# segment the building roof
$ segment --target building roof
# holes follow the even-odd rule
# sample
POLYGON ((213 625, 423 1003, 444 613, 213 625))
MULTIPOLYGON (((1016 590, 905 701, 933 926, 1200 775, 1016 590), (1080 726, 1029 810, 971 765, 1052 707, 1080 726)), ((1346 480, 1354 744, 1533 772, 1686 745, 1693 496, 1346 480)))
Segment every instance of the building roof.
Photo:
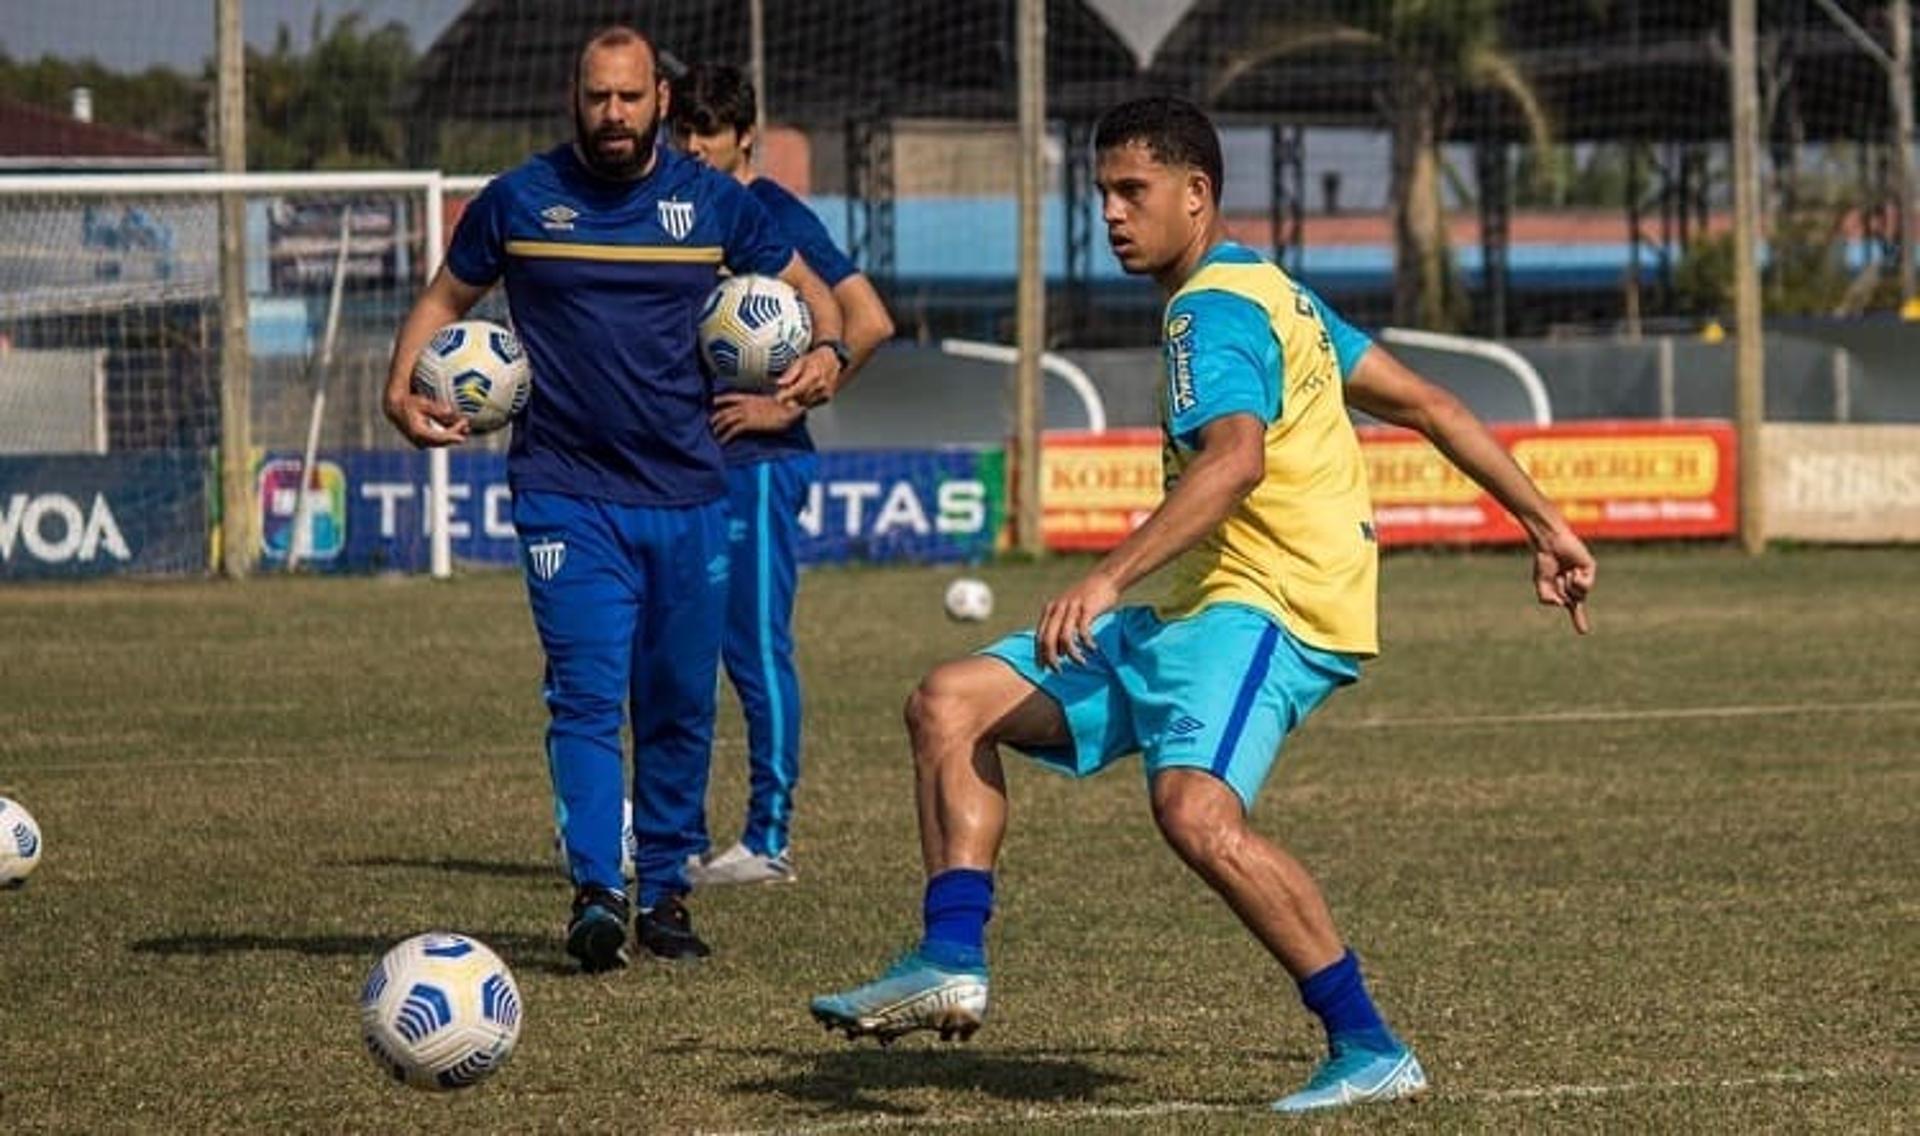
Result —
POLYGON ((0 169, 57 171, 203 169, 215 164, 210 155, 125 129, 80 120, 45 107, 0 97, 0 169))

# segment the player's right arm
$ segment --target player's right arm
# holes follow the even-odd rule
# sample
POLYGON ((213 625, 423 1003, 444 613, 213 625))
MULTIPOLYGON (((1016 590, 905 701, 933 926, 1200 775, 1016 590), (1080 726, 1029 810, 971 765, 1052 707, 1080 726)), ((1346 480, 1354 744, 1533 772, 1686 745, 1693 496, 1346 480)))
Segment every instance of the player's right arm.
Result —
POLYGON ((1542 604, 1568 608, 1575 630, 1583 635, 1590 629, 1585 604, 1594 583, 1596 568, 1594 558, 1563 517, 1480 420, 1452 393, 1420 377, 1382 348, 1373 346, 1360 355, 1345 386, 1346 402, 1386 422, 1416 430, 1434 444, 1453 464, 1493 495, 1519 522, 1534 550, 1536 594, 1542 604))
POLYGON ((507 217, 510 192, 507 178, 494 178, 462 211, 446 251, 445 262, 416 301, 397 333, 383 397, 383 410, 396 427, 416 447, 437 447, 460 443, 469 435, 468 423, 452 406, 414 393, 410 376, 418 355, 438 329, 463 317, 503 274, 506 261, 507 217))
POLYGON ((1079 661, 1092 642, 1092 621, 1115 605, 1128 587, 1166 564, 1213 533, 1266 476, 1265 432, 1280 413, 1284 360, 1264 310, 1242 296, 1210 291, 1177 297, 1169 307, 1165 339, 1164 421, 1170 444, 1191 454, 1160 505, 1082 580, 1047 604, 1036 628, 1036 658, 1042 667, 1056 667, 1063 657, 1079 661))
POLYGON ((1115 606, 1126 589, 1213 533, 1265 476, 1265 422, 1253 413, 1235 412, 1210 419, 1192 432, 1198 452, 1161 503, 1139 526, 1096 564, 1086 577, 1046 604, 1035 631, 1036 659, 1043 668, 1054 669, 1067 657, 1079 663, 1093 643, 1092 623, 1100 615, 1115 606))
POLYGON ((414 392, 410 378, 417 356, 438 329, 463 317, 488 290, 465 283, 443 266, 418 298, 397 333, 383 397, 383 409, 390 421, 416 447, 434 447, 455 444, 468 437, 468 423, 453 406, 414 392))

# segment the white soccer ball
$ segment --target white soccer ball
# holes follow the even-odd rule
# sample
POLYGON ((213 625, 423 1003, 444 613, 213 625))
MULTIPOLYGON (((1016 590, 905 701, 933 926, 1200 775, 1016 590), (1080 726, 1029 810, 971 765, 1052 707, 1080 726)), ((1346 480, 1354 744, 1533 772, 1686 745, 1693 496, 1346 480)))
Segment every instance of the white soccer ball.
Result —
POLYGON ((698 317, 698 328, 701 354, 714 376, 743 389, 766 389, 807 350, 812 338, 811 314, 795 289, 779 278, 756 275, 739 275, 726 278, 712 291, 698 317))
POLYGON ((393 1078, 420 1089, 442 1091, 468 1087, 486 1079, 508 1060, 517 1042, 521 1024, 521 1001, 513 976, 501 959, 481 942, 459 934, 436 932, 411 937, 392 948, 372 969, 361 991, 360 1006, 363 1042, 377 1064, 393 1078))
MULTIPOLYGON (((623 801, 621 869, 623 877, 630 882, 636 878, 635 858, 637 854, 637 843, 633 822, 632 800, 628 798, 623 801)), ((553 839, 553 852, 563 876, 571 880, 571 870, 562 833, 556 824, 553 839)))
POLYGON ((979 622, 990 618, 993 608, 993 595, 991 589, 983 580, 964 577, 953 580, 947 587, 944 598, 944 607, 947 615, 954 620, 964 622, 979 622))
POLYGON ((473 434, 483 434, 498 430, 523 411, 530 397, 532 381, 524 350, 516 336, 506 328, 486 320, 462 320, 439 329, 421 351, 411 373, 415 391, 451 404, 467 419, 473 434))
POLYGON ((43 847, 40 828, 30 813, 15 801, 0 796, 0 886, 20 886, 36 868, 41 856, 43 847))

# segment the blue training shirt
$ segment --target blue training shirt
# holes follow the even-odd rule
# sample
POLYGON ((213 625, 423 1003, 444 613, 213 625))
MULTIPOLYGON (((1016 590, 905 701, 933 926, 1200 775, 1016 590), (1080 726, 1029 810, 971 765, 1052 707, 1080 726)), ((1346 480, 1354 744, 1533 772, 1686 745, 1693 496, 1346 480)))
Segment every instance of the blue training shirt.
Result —
MULTIPOLYGON (((823 223, 804 202, 769 177, 759 177, 747 184, 747 190, 767 211, 781 235, 792 242, 799 255, 830 289, 859 271, 852 261, 834 244, 823 223)), ((739 435, 724 445, 724 459, 729 466, 749 464, 815 449, 803 416, 785 430, 774 433, 751 433, 739 435)))
POLYGON ((527 351, 534 380, 532 399, 515 428, 507 460, 511 491, 539 490, 652 507, 699 505, 725 496, 722 454, 710 428, 711 384, 698 363, 695 318, 723 268, 735 273, 779 274, 793 258, 793 245, 777 231, 765 209, 735 180, 662 147, 653 170, 637 181, 609 181, 594 174, 563 144, 496 178, 468 205, 456 228, 445 262, 452 275, 477 288, 503 280, 515 328, 527 351))

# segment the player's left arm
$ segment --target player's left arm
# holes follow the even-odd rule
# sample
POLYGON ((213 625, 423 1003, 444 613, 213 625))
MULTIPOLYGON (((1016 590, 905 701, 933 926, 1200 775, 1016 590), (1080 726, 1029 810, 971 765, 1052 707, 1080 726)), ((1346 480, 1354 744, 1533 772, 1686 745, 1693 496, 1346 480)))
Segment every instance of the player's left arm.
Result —
POLYGON ((880 345, 893 337, 896 328, 879 293, 865 274, 857 272, 841 280, 831 289, 844 317, 844 337, 849 353, 849 361, 839 380, 839 387, 843 389, 874 355, 880 345))
POLYGON ((1218 529, 1237 506, 1265 478, 1265 423, 1253 413, 1230 413, 1206 423, 1197 430, 1198 454, 1182 471, 1173 489, 1139 527, 1106 555, 1086 577, 1046 605, 1036 631, 1037 658, 1042 667, 1054 668, 1064 656, 1082 662, 1084 648, 1092 645, 1092 622, 1115 605, 1124 591, 1218 529))
POLYGON ((1590 628, 1585 604, 1596 579, 1595 559, 1558 510, 1479 419, 1452 393, 1426 380, 1376 345, 1361 354, 1344 388, 1348 403, 1382 420, 1420 432, 1458 467, 1499 501, 1519 522, 1533 548, 1535 589, 1540 603, 1568 609, 1575 631, 1584 635, 1590 628))
POLYGON ((815 346, 778 377, 776 396, 781 402, 806 409, 830 401, 842 380, 842 367, 839 357, 829 344, 843 338, 842 312, 834 294, 797 252, 778 275, 796 289, 811 313, 815 346))
POLYGON ((776 396, 780 402, 803 409, 830 400, 839 380, 842 364, 829 342, 841 340, 843 328, 842 314, 831 290, 800 254, 795 245, 783 236, 767 210, 733 179, 708 172, 720 187, 715 191, 730 214, 722 263, 731 271, 775 275, 795 288, 810 312, 815 345, 778 377, 776 396))
MULTIPOLYGON (((843 313, 848 362, 839 375, 834 388, 836 394, 845 387, 881 345, 894 334, 894 325, 878 292, 864 274, 856 272, 842 278, 830 288, 843 313)), ((805 412, 801 407, 771 396, 736 391, 716 395, 711 422, 715 434, 723 444, 743 434, 779 432, 791 426, 805 412)))

